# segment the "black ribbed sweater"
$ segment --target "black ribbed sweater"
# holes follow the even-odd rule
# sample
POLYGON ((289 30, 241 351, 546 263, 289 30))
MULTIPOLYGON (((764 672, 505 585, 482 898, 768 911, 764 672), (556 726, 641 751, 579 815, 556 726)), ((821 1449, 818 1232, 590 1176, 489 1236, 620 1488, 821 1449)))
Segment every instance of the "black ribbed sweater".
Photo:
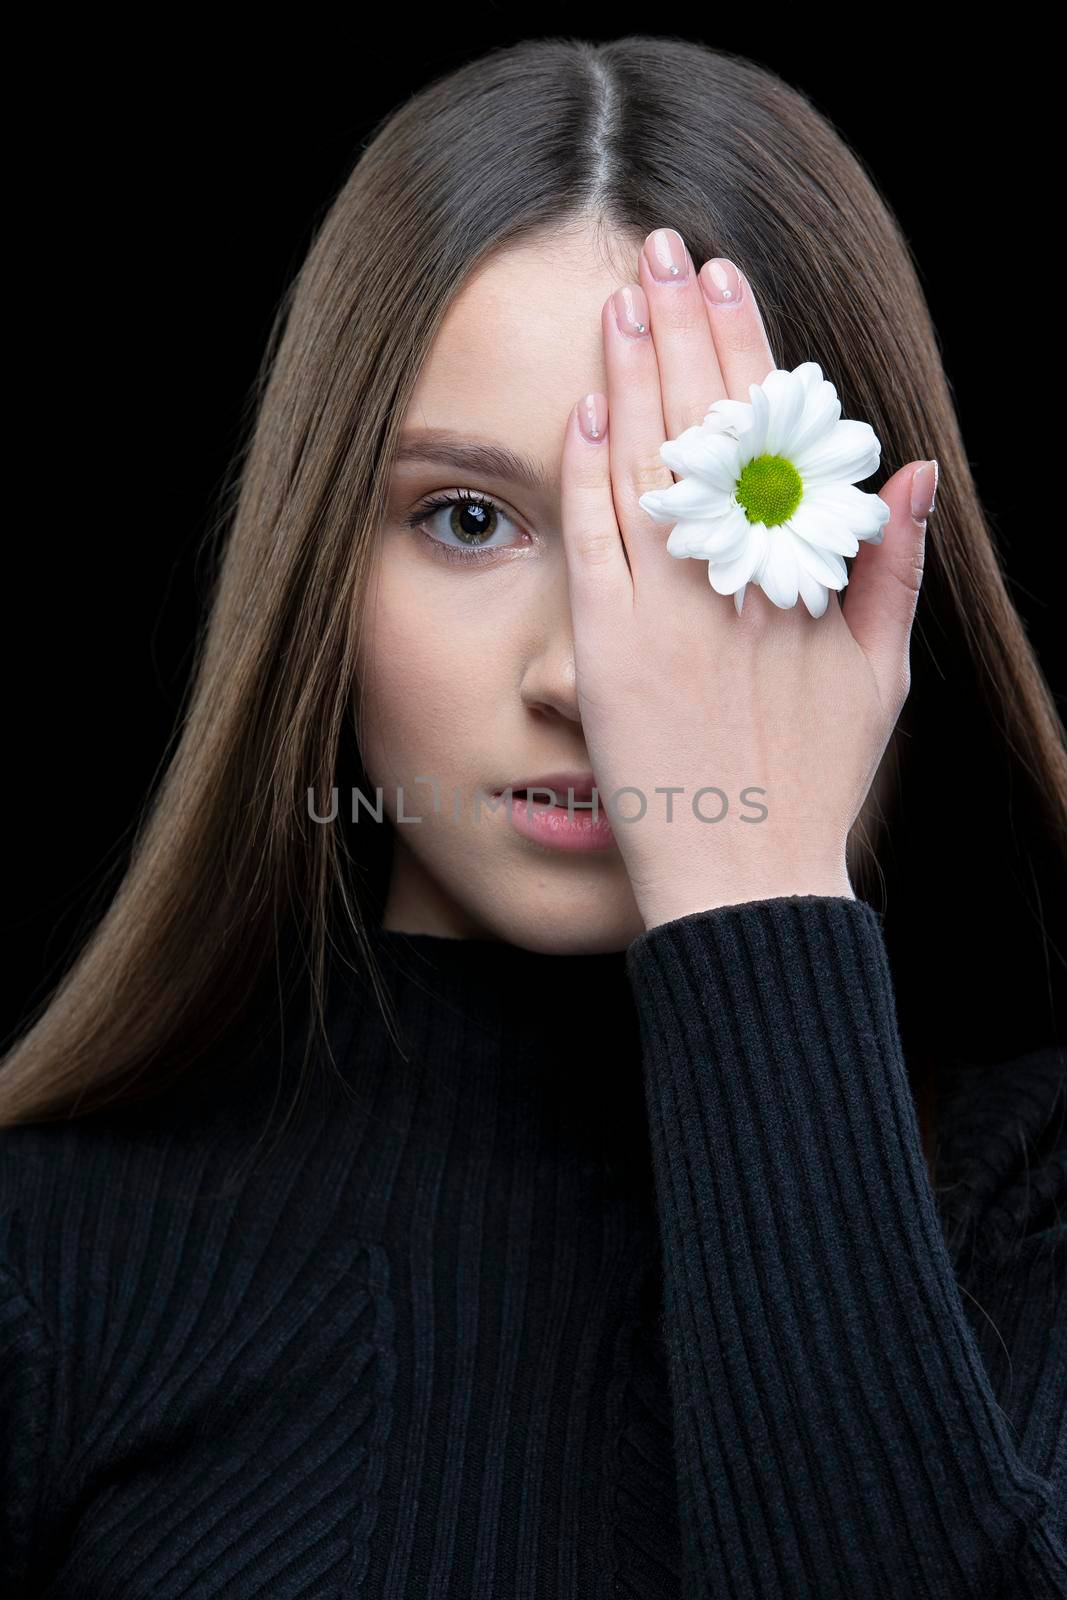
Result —
POLYGON ((560 957, 490 941, 374 931, 406 1050, 399 1054, 364 983, 335 961, 327 1002, 336 1069, 279 1130, 303 1037, 135 1109, 0 1133, 0 1383, 4 1594, 61 1600, 296 1600, 665 1596, 1052 1600, 1067 1595, 1067 1051, 1061 1045, 942 1076, 937 1107, 937 1183, 931 1188, 900 1041, 882 922, 863 900, 795 895, 702 911, 650 929, 619 954, 560 957))

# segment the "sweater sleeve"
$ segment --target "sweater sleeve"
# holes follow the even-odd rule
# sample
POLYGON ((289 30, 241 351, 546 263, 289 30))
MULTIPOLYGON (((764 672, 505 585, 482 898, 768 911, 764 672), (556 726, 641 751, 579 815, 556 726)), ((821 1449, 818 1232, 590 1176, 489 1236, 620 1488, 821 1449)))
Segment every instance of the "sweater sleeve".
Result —
POLYGON ((669 1368, 686 1596, 769 1600, 789 1596, 1061 1600, 1067 1593, 1067 1216, 1063 1146, 1034 1148, 1046 1165, 1024 1173, 1031 1212, 1022 1236, 976 1258, 980 1324, 994 1329, 989 1341, 976 1335, 937 1212, 900 1043, 888 956, 879 917, 866 902, 845 897, 789 895, 697 912, 650 928, 626 950, 627 973, 637 1002, 663 1261, 664 1340, 669 1368), (986 1350, 1002 1348, 1003 1396, 995 1391, 986 1350))

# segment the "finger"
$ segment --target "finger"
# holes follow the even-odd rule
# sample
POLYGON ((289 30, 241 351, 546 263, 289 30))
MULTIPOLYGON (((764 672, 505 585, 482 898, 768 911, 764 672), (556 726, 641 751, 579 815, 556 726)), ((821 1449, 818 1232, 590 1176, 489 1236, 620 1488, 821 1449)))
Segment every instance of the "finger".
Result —
POLYGON ((882 531, 881 541, 864 540, 852 563, 842 605, 846 622, 871 664, 884 702, 900 711, 910 687, 910 639, 924 567, 926 524, 936 488, 936 464, 919 462, 901 469, 878 492, 892 512, 882 531))
POLYGON ((662 387, 650 325, 650 310, 643 288, 635 283, 614 292, 602 307, 602 330, 611 424, 609 443, 615 509, 635 592, 639 589, 650 604, 671 605, 670 596, 692 591, 700 575, 693 561, 675 559, 666 548, 668 530, 640 505, 641 496, 673 487, 675 478, 659 454, 665 440, 662 407, 662 387))
POLYGON ((711 403, 727 395, 701 288, 689 253, 680 234, 672 228, 659 228, 648 235, 639 254, 639 278, 650 308, 651 330, 660 382, 662 419, 665 431, 654 447, 702 422, 711 403))
POLYGON ((711 332, 723 385, 719 393, 731 399, 749 402, 749 384, 761 384, 776 365, 757 300, 748 278, 728 258, 714 258, 703 265, 698 276, 706 316, 711 332))
POLYGON ((601 327, 608 387, 607 400, 611 420, 608 445, 615 515, 635 585, 639 574, 652 581, 655 562, 671 564, 665 552, 666 532, 639 505, 642 494, 671 487, 675 479, 658 454, 664 438, 660 383, 654 344, 651 336, 649 307, 643 288, 634 282, 615 291, 602 306, 601 327))
POLYGON ((614 507, 607 396, 596 392, 583 398, 569 413, 561 459, 561 522, 573 623, 576 631, 619 609, 632 605, 632 583, 614 507))

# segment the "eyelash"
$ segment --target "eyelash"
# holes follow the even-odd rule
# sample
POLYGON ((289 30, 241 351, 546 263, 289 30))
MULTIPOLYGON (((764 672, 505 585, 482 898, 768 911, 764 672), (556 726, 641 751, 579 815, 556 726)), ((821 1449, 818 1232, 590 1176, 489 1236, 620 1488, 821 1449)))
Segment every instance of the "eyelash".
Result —
POLYGON ((460 546, 449 546, 425 532, 423 525, 439 511, 455 504, 474 504, 514 521, 503 508, 491 496, 477 492, 458 491, 453 494, 440 495, 416 507, 405 520, 407 526, 422 533, 427 542, 434 547, 434 554, 443 560, 468 564, 472 564, 493 559, 501 547, 481 549, 473 548, 465 552, 460 546))

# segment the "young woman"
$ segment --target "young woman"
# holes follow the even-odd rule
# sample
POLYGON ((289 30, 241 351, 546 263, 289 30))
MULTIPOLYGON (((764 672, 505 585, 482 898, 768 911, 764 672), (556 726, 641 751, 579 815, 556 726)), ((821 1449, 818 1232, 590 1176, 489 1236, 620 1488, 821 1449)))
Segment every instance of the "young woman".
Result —
POLYGON ((1067 814, 1063 728, 1004 586, 908 246, 863 167, 803 97, 755 64, 679 41, 631 36, 605 45, 550 39, 495 53, 428 86, 379 127, 336 200, 278 317, 181 738, 113 906, 0 1072, 1 1537, 8 1596, 172 1596, 1058 1596, 1067 1593, 1064 1050, 1060 1010, 1067 814), (739 609, 702 560, 676 559, 643 497, 675 483, 660 453, 710 407, 812 361, 838 389, 841 417, 871 424, 882 458, 848 508, 880 496, 882 539, 844 540, 847 574, 820 616, 798 601, 815 569, 767 542, 739 609), (609 827, 578 808, 595 783, 609 827))

